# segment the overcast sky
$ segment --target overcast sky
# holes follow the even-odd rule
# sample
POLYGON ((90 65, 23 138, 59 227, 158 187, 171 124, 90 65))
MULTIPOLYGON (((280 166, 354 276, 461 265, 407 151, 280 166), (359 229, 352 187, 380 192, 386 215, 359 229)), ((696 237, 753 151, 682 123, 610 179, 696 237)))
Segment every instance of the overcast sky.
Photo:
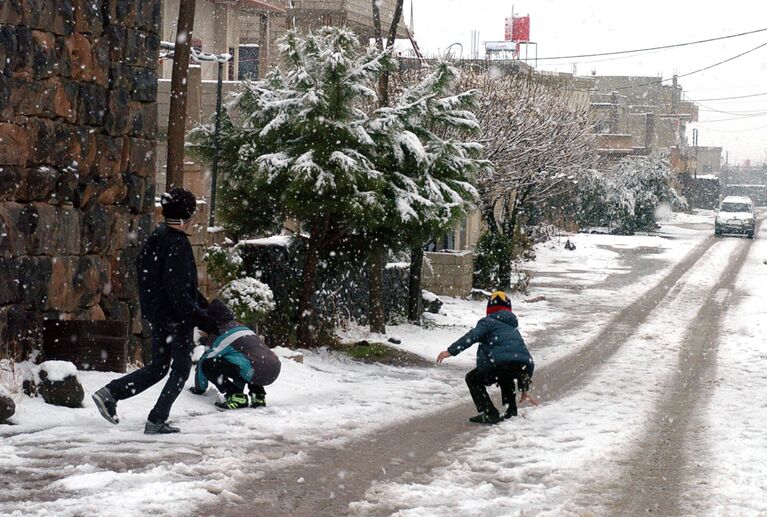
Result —
MULTIPOLYGON (((478 30, 481 42, 502 40, 504 35, 504 17, 511 15, 512 7, 517 15, 529 14, 531 18, 531 40, 537 42, 539 58, 635 49, 693 41, 767 28, 767 3, 761 0, 737 0, 726 2, 663 0, 646 0, 639 2, 596 0, 405 0, 405 19, 409 24, 411 1, 414 9, 415 35, 421 49, 429 54, 444 50, 455 41, 463 44, 463 57, 470 56, 472 30, 478 30)), ((727 59, 767 42, 767 32, 669 50, 640 53, 629 56, 538 61, 538 69, 572 72, 575 65, 578 75, 589 75, 594 69, 598 75, 638 75, 670 77, 675 73, 681 75, 727 59)), ((700 105, 700 122, 687 130, 692 144, 692 127, 699 129, 699 145, 722 146, 729 154, 731 164, 750 157, 753 164, 767 160, 767 95, 743 99, 703 101, 700 105)), ((767 46, 740 58, 679 80, 687 98, 694 100, 767 93, 767 46)), ((451 47, 459 54, 460 46, 451 47)), ((532 47, 528 55, 535 56, 532 47)))

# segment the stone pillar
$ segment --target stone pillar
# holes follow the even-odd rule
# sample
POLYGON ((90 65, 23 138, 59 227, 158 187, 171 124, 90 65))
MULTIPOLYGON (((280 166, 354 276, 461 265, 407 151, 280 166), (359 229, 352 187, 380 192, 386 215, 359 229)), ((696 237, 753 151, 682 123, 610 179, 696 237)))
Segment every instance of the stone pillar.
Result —
POLYGON ((157 120, 156 102, 160 12, 160 0, 72 0, 66 10, 60 0, 0 2, 0 356, 13 354, 19 357, 40 346, 42 323, 45 318, 121 320, 129 324, 132 344, 138 345, 142 331, 137 296, 134 261, 141 243, 153 226, 154 184, 157 120))
POLYGON ((465 297, 470 294, 473 282, 473 252, 468 250, 457 252, 426 252, 422 273, 422 287, 436 294, 457 297, 465 297))

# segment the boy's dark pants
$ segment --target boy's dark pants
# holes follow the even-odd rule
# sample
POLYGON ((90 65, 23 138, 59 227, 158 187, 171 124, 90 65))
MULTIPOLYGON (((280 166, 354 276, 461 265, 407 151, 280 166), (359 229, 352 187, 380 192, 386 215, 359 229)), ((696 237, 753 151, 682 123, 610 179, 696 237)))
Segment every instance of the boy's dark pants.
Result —
POLYGON ((127 399, 144 391, 158 382, 170 371, 168 379, 154 407, 148 417, 149 422, 161 423, 167 420, 172 405, 182 390, 191 370, 192 362, 191 355, 193 347, 193 326, 178 326, 171 328, 161 325, 150 325, 152 338, 151 362, 142 368, 120 378, 114 380, 106 386, 117 401, 127 399))
MULTIPOLYGON (((232 394, 243 393, 246 382, 241 376, 239 369, 235 364, 221 357, 212 357, 214 358, 205 359, 202 364, 202 370, 205 375, 217 388, 222 393, 227 396, 232 394)), ((251 396, 265 397, 266 393, 263 386, 247 382, 251 396)))
POLYGON ((500 386, 502 395, 502 403, 507 405, 506 415, 517 415, 514 380, 517 379, 520 391, 528 391, 532 370, 531 366, 522 362, 511 362, 492 367, 487 374, 481 372, 477 369, 470 371, 466 376, 466 382, 478 412, 498 412, 489 396, 486 387, 496 383, 500 386))

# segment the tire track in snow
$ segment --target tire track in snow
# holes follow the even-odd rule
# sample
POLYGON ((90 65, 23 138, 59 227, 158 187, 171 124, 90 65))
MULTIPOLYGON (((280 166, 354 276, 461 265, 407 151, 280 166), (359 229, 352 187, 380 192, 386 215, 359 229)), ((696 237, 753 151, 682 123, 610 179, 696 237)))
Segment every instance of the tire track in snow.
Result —
MULTIPOLYGON (((324 448, 312 451, 305 463, 266 473, 260 480, 239 487, 235 490, 246 502, 200 508, 200 513, 213 512, 222 516, 236 516, 251 515, 255 512, 262 516, 290 516, 346 515, 350 503, 362 498, 373 481, 395 480, 407 472, 417 476, 445 463, 438 453, 449 445, 464 443, 477 435, 477 427, 466 422, 466 416, 475 412, 473 404, 465 402, 446 408, 443 412, 389 427, 365 438, 347 444, 340 448, 324 448)), ((668 294, 681 277, 717 242, 711 237, 694 248, 657 284, 638 300, 621 310, 588 345, 537 370, 535 379, 536 391, 544 402, 558 399, 577 387, 601 368, 668 294)))
POLYGON ((607 507, 609 513, 618 512, 622 514, 684 515, 696 503, 685 496, 685 482, 694 457, 693 448, 698 455, 706 452, 692 446, 691 440, 698 429, 705 425, 700 411, 708 396, 708 382, 715 369, 722 319, 733 295, 735 281, 744 263, 753 242, 748 239, 739 247, 730 264, 710 291, 693 320, 689 323, 679 352, 677 369, 668 389, 669 397, 661 401, 646 427, 642 438, 626 460, 626 472, 621 476, 619 489, 607 507))

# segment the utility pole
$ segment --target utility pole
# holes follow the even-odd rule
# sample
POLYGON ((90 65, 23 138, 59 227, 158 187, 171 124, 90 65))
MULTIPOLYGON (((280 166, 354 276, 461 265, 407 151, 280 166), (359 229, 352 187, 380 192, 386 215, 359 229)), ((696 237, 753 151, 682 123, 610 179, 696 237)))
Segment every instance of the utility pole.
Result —
POLYGON ((187 81, 189 61, 191 50, 191 42, 195 13, 195 0, 180 0, 172 73, 169 117, 167 141, 166 190, 178 187, 183 187, 183 173, 184 147, 187 105, 187 81))
POLYGON ((698 164, 698 132, 697 128, 693 130, 693 141, 695 156, 695 167, 694 176, 697 180, 698 164))

